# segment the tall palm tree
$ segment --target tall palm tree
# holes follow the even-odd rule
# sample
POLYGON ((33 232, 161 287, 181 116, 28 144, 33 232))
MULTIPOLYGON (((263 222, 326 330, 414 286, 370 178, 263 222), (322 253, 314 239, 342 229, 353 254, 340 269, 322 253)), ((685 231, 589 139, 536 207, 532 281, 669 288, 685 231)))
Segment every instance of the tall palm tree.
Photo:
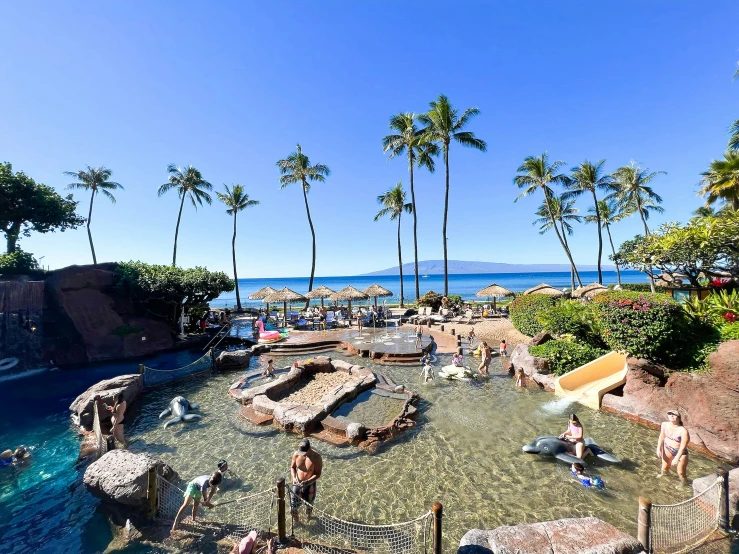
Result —
POLYGON ((739 150, 735 151, 727 151, 724 155, 724 160, 714 160, 710 163, 708 171, 701 173, 702 176, 701 183, 703 187, 698 194, 706 197, 706 206, 710 206, 719 200, 723 201, 734 210, 739 210, 739 150))
POLYGON ((735 152, 739 152, 739 118, 732 123, 729 129, 730 137, 728 145, 728 149, 735 152))
MULTIPOLYGON (((585 223, 597 223, 601 226, 606 229, 608 237, 612 250, 613 257, 615 258, 616 253, 610 230, 611 225, 621 220, 625 216, 619 209, 618 205, 614 199, 610 198, 598 201, 597 207, 589 207, 588 211, 591 215, 585 216, 585 223)), ((614 261, 616 268, 618 285, 621 285, 620 267, 614 261)))
MULTIPOLYGON (((575 199, 565 195, 548 197, 542 203, 536 213, 540 217, 534 221, 534 225, 540 225, 539 234, 544 234, 551 229, 555 227, 557 222, 560 224, 560 228, 566 246, 569 248, 567 236, 572 236, 574 231, 571 224, 573 221, 579 223, 582 221, 582 217, 578 215, 579 210, 574 206, 575 199), (550 212, 554 218, 550 218, 550 212)), ((574 282, 575 278, 573 269, 571 267, 571 286, 573 291, 575 287, 574 282)))
POLYGON ((479 114, 480 110, 476 107, 466 109, 460 117, 456 108, 452 106, 447 96, 442 94, 434 101, 430 102, 430 111, 418 115, 418 121, 426 127, 422 141, 441 145, 445 166, 445 198, 443 224, 444 283, 444 295, 448 296, 448 266, 447 243, 447 227, 449 196, 449 147, 453 140, 464 146, 470 147, 485 152, 487 148, 485 141, 476 137, 472 131, 462 131, 472 118, 479 114))
POLYGON ((87 232, 93 259, 93 265, 97 264, 93 241, 90 228, 94 199, 99 191, 113 203, 116 204, 116 199, 110 191, 119 189, 123 190, 123 186, 116 182, 109 181, 113 171, 103 166, 95 168, 88 165, 86 170, 82 170, 75 172, 64 172, 64 175, 77 178, 78 182, 73 183, 66 185, 65 189, 79 189, 91 191, 91 197, 87 222, 87 232))
POLYGON ((237 213, 249 207, 258 205, 259 201, 249 199, 249 195, 245 192, 243 186, 239 184, 233 185, 231 190, 224 183, 225 193, 218 192, 216 193, 221 202, 228 207, 226 213, 233 216, 232 256, 233 263, 234 279, 236 286, 236 292, 237 310, 241 312, 242 308, 239 291, 236 260, 236 252, 235 248, 237 229, 237 213))
POLYGON ((402 212, 413 213, 413 207, 412 203, 406 203, 405 191, 403 189, 402 182, 399 182, 396 186, 390 189, 385 193, 377 197, 378 203, 384 207, 375 215, 374 221, 377 221, 388 214, 391 221, 397 219, 398 223, 397 239, 400 276, 400 307, 404 307, 403 269, 401 245, 401 218, 402 212))
MULTIPOLYGON (((622 213, 629 215, 635 213, 639 214, 644 227, 645 235, 649 235, 649 229, 647 223, 651 211, 660 213, 665 210, 657 204, 662 203, 662 199, 649 185, 653 179, 662 174, 667 174, 663 171, 649 172, 648 168, 643 169, 633 161, 627 166, 623 166, 614 171, 612 175, 613 180, 607 187, 614 192, 609 196, 616 200, 622 213)), ((651 270, 649 278, 651 291, 656 292, 651 270)))
POLYGON ((308 292, 312 290, 314 278, 316 257, 316 244, 314 227, 312 221, 309 208, 307 195, 310 189, 310 185, 309 181, 321 182, 325 182, 325 178, 330 175, 330 169, 325 165, 321 164, 311 165, 308 156, 303 153, 300 145, 298 144, 295 151, 286 158, 278 161, 277 165, 281 174, 280 181, 282 189, 293 183, 299 183, 302 188, 306 211, 312 236, 312 264, 308 292))
POLYGON ((185 200, 189 198, 194 208, 197 210, 198 205, 202 205, 204 200, 208 205, 212 202, 211 197, 206 191, 212 190, 212 185, 203 178, 201 173, 197 168, 190 166, 183 168, 171 163, 167 168, 169 175, 169 181, 158 188, 158 196, 161 196, 170 190, 176 190, 178 195, 181 199, 177 221, 174 240, 173 257, 172 266, 176 267, 176 259, 178 235, 182 212, 185 200))
POLYGON ((439 155, 439 147, 434 143, 422 141, 426 129, 418 129, 416 125, 417 115, 411 112, 405 112, 391 117, 389 124, 390 129, 398 133, 385 136, 382 140, 383 152, 390 152, 390 159, 405 153, 407 157, 410 180, 411 202, 413 209, 414 270, 415 280, 415 298, 417 302, 420 297, 418 262, 417 231, 417 210, 414 187, 414 165, 426 167, 430 172, 434 172, 435 168, 433 156, 439 155))
MULTIPOLYGON (((565 164, 561 159, 549 164, 548 155, 545 151, 540 157, 530 156, 526 157, 523 163, 516 171, 520 174, 515 176, 513 181, 520 189, 524 189, 515 200, 516 201, 539 190, 543 193, 545 200, 551 199, 554 195, 551 185, 555 183, 561 184, 567 179, 564 175, 556 172, 565 164)), ((566 254, 579 285, 583 285, 576 267, 569 248, 558 228, 555 224, 553 228, 562 247, 566 254)), ((556 221, 550 205, 547 201, 545 205, 552 222, 556 221)))
MULTIPOLYGON (((593 198, 593 203, 596 217, 599 217, 597 191, 607 189, 612 179, 610 176, 604 173, 605 160, 601 160, 594 164, 586 160, 578 166, 571 169, 571 175, 566 177, 564 184, 567 190, 566 197, 578 197, 587 192, 591 193, 593 198)), ((598 223, 598 255, 597 259, 598 279, 598 283, 602 284, 603 279, 601 265, 603 244, 600 221, 598 223)))

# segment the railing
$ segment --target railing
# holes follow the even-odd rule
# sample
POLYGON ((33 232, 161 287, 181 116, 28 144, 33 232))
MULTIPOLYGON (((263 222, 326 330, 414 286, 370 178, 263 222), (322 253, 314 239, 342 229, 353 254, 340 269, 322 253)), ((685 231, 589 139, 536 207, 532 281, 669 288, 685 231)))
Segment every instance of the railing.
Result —
POLYGON ((213 351, 211 348, 206 354, 194 362, 179 368, 164 370, 149 367, 142 364, 139 367, 139 372, 142 376, 142 381, 145 388, 161 384, 175 382, 203 372, 211 371, 213 367, 213 351))
POLYGON ((228 335, 233 327, 233 322, 228 322, 227 324, 220 328, 218 332, 213 336, 203 349, 205 352, 217 338, 218 340, 212 347, 213 351, 228 335))

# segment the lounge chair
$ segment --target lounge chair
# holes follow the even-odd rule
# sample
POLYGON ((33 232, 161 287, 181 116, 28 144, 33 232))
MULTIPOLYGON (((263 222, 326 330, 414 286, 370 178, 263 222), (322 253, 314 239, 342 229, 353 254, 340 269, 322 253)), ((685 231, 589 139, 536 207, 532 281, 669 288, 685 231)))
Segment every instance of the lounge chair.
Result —
POLYGON ((337 321, 335 317, 335 312, 333 311, 327 311, 326 319, 325 323, 327 328, 333 328, 337 326, 337 321))

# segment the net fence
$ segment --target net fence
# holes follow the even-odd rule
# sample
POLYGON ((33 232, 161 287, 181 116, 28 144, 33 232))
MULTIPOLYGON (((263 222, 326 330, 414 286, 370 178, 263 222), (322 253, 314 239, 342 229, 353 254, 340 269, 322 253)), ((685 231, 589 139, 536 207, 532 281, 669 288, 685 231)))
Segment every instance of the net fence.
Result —
POLYGON ((292 532, 294 536, 298 524, 301 534, 299 538, 305 551, 311 554, 347 554, 355 552, 387 554, 424 554, 430 550, 432 515, 431 511, 413 520, 402 523, 383 525, 371 525, 363 523, 346 521, 322 512, 295 494, 288 487, 288 495, 291 511, 297 516, 298 522, 294 516, 292 532), (306 523, 297 523, 301 520, 306 523))
POLYGON ((172 369, 157 369, 146 366, 143 366, 142 376, 144 388, 146 388, 187 378, 193 375, 211 370, 213 366, 213 359, 212 352, 210 349, 206 354, 197 360, 183 367, 172 369))
POLYGON ((720 503, 723 486, 722 481, 718 481, 699 494, 681 503, 670 505, 651 505, 650 543, 652 552, 661 553, 677 554, 689 551, 712 536, 718 527, 720 503))

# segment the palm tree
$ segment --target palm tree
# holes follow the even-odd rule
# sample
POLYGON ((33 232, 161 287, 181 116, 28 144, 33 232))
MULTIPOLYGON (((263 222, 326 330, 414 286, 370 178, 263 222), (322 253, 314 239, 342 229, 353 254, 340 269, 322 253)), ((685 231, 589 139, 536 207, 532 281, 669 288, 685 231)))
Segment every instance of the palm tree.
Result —
MULTIPOLYGON (((578 166, 571 169, 571 175, 566 177, 564 184, 568 192, 564 194, 567 197, 578 197, 584 193, 588 192, 592 194, 596 218, 599 217, 598 212, 598 206, 597 189, 607 189, 609 184, 612 180, 610 176, 605 174, 603 168, 605 164, 605 160, 601 160, 594 164, 586 160, 578 166)), ((598 255, 597 259, 598 277, 598 283, 602 284, 602 270, 601 266, 603 242, 600 222, 598 222, 598 255)))
MULTIPOLYGON (((739 118, 732 123, 729 129, 730 137, 728 145, 728 149, 732 151, 739 152, 739 118)), ((736 71, 739 73, 739 70, 736 71)))
MULTIPOLYGON (((623 214, 619 209, 618 205, 615 200, 611 198, 603 200, 599 200, 596 207, 589 207, 588 211, 591 215, 585 216, 585 223, 598 223, 606 230, 612 250, 613 257, 615 258, 616 253, 610 230, 611 225, 619 221, 629 214, 623 214)), ((618 285, 621 285, 621 281, 620 270, 618 264, 614 262, 616 267, 618 285)))
POLYGON ((91 191, 91 197, 87 222, 87 232, 93 259, 93 265, 97 264, 93 241, 90 228, 94 199, 98 192, 102 192, 112 203, 116 204, 116 197, 109 191, 124 188, 118 183, 107 180, 112 176, 112 170, 108 169, 103 166, 95 168, 87 166, 87 170, 82 170, 75 172, 64 172, 64 175, 77 178, 78 182, 73 183, 66 185, 65 189, 82 189, 87 191, 91 191))
MULTIPOLYGON (((540 157, 530 156, 526 157, 523 163, 517 170, 519 174, 515 176, 513 182, 524 191, 514 200, 516 201, 539 190, 543 192, 545 200, 551 199, 554 195, 550 184, 557 183, 562 183, 566 180, 565 176, 556 172, 565 164, 559 159, 550 165, 546 151, 540 157)), ((577 279, 579 286, 583 285, 572 257, 570 250, 558 228, 555 224, 553 227, 558 239, 568 258, 573 272, 577 279)), ((556 221, 550 205, 547 201, 545 205, 552 222, 556 221)))
POLYGON ((404 307, 403 268, 401 246, 401 218, 402 212, 413 213, 413 207, 412 203, 406 203, 405 191, 403 189, 402 182, 399 182, 396 186, 390 189, 385 193, 377 197, 378 203, 384 207, 374 216, 374 222, 385 216, 389 215, 391 221, 397 219, 398 223, 397 238, 399 263, 400 277, 400 307, 404 307))
MULTIPOLYGON (((560 196, 554 196, 546 199, 540 206, 536 213, 540 218, 534 221, 534 225, 541 225, 539 231, 542 235, 554 227, 556 227, 556 222, 559 222, 565 245, 569 248, 567 237, 572 235, 574 231, 570 222, 573 221, 579 223, 582 221, 582 217, 578 215, 579 210, 574 207, 575 202, 574 198, 569 197, 565 194, 560 196), (553 219, 549 218, 551 212, 553 219)), ((574 289, 574 272, 571 267, 571 285, 573 291, 574 289)))
POLYGON ((228 208, 225 213, 233 216, 232 258, 233 262, 234 278, 236 286, 237 311, 242 311, 238 282, 235 245, 236 243, 236 229, 237 213, 249 207, 258 205, 259 201, 249 199, 249 195, 244 192, 243 186, 239 184, 233 185, 231 189, 224 183, 225 193, 217 192, 218 197, 228 208))
POLYGON ((278 161, 277 164, 281 174, 280 181, 282 189, 293 183, 297 183, 301 184, 304 198, 305 206, 312 237, 312 264, 308 292, 312 290, 314 278, 316 257, 316 248, 315 233, 309 209, 307 194, 310 189, 310 185, 309 181, 325 182, 325 177, 330 176, 330 169, 325 165, 321 164, 311 165, 308 156, 303 153, 299 143, 296 148, 296 152, 291 153, 287 158, 278 161))
POLYGON ((391 117, 389 126, 392 131, 397 131, 397 134, 386 135, 382 140, 383 152, 390 152, 390 159, 403 154, 407 155, 410 180, 411 199, 413 218, 413 227, 415 282, 415 298, 417 302, 420 297, 417 238, 417 209, 415 200, 414 181, 414 165, 426 167, 430 172, 434 172, 435 168, 433 157, 439 154, 439 149, 436 144, 422 141, 426 129, 418 129, 415 124, 417 118, 415 113, 405 112, 391 117))
MULTIPOLYGON (((627 166, 623 166, 614 171, 612 175, 613 180, 607 187, 614 192, 609 196, 616 200, 622 213, 627 216, 637 212, 640 216, 644 227, 645 235, 649 235, 649 229, 647 223, 651 210, 660 214, 664 209, 658 205, 663 200, 648 184, 660 174, 667 174, 663 171, 649 173, 648 169, 643 169, 633 161, 627 166)), ((650 269, 649 281, 652 293, 656 292, 650 269)))
POLYGON ((467 108, 459 118, 456 110, 445 95, 441 95, 434 101, 430 102, 430 110, 426 113, 418 115, 418 121, 426 126, 421 142, 441 144, 445 166, 445 198, 443 224, 444 283, 444 295, 448 297, 448 267, 447 244, 447 227, 449 195, 449 148, 452 140, 469 147, 485 152, 487 148, 485 141, 476 137, 473 132, 463 130, 469 121, 481 112, 478 108, 467 108))
POLYGON ((703 187, 698 194, 706 197, 706 206, 710 206, 719 200, 723 201, 734 210, 739 210, 739 150, 735 151, 727 151, 724 155, 724 160, 714 160, 710 163, 708 171, 701 173, 702 176, 701 183, 703 187))
POLYGON ((207 204, 211 204, 211 197, 206 191, 212 190, 212 185, 203 179, 201 172, 196 168, 192 166, 182 168, 174 164, 170 164, 167 168, 169 175, 169 181, 158 188, 158 196, 161 196, 170 190, 175 189, 181 199, 177 221, 174 240, 173 257, 172 266, 176 267, 176 259, 178 235, 182 212, 184 204, 186 198, 189 198, 194 208, 197 210, 198 205, 202 205, 204 200, 207 204))

